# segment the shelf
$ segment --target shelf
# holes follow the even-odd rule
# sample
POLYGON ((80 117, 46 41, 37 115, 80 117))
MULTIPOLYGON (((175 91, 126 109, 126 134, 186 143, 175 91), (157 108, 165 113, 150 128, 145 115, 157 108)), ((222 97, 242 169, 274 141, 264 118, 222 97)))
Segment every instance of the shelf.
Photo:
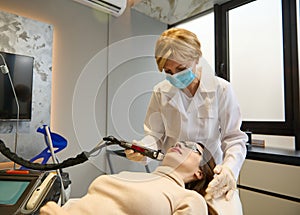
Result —
POLYGON ((251 146, 247 147, 247 152, 246 159, 257 160, 269 162, 284 164, 298 166, 300 166, 300 151, 288 150, 273 148, 266 147, 266 148, 251 146))

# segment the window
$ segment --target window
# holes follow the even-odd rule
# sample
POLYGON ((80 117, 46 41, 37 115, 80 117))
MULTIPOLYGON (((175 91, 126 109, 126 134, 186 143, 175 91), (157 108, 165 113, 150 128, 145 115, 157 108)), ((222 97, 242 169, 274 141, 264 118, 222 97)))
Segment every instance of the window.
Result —
POLYGON ((229 79, 233 86, 235 92, 238 98, 243 116, 243 121, 285 121, 284 108, 284 86, 283 49, 281 4, 281 0, 261 0, 251 2, 242 6, 232 9, 228 11, 228 35, 229 69, 229 79), (250 98, 255 94, 255 102, 250 98))
POLYGON ((201 44, 202 57, 208 62, 210 66, 214 69, 214 61, 215 57, 214 52, 214 15, 212 10, 211 12, 199 17, 184 22, 174 26, 175 27, 184 28, 191 31, 196 34, 201 44))
POLYGON ((232 82, 241 104, 244 98, 246 103, 241 105, 242 111, 246 114, 243 120, 242 130, 248 130, 258 134, 264 134, 290 136, 295 136, 296 149, 300 149, 299 90, 298 57, 296 19, 296 0, 291 0, 287 1, 283 0, 233 0, 221 5, 215 5, 214 11, 215 11, 216 28, 215 32, 216 46, 216 71, 218 75, 232 82), (259 75, 254 73, 255 70, 259 71, 259 75), (254 88, 259 88, 256 94, 254 88), (263 42, 259 46, 258 42, 263 42), (250 105, 251 109, 247 110, 250 105), (243 87, 241 88, 239 81, 243 87))

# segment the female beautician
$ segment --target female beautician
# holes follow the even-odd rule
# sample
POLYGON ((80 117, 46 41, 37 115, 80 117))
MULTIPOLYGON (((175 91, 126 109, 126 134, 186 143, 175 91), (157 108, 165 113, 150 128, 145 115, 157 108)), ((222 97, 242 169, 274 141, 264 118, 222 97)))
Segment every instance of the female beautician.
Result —
MULTIPOLYGON (((153 173, 137 172, 123 172, 113 175, 102 175, 95 179, 90 186, 87 194, 82 198, 72 202, 69 202, 61 208, 56 203, 52 202, 47 203, 40 211, 40 215, 65 215, 70 214, 75 215, 90 214, 88 215, 99 214, 107 215, 111 214, 154 215, 178 215, 217 214, 215 209, 210 206, 211 202, 207 204, 203 197, 207 185, 213 177, 213 170, 215 163, 210 152, 199 144, 192 142, 177 142, 175 146, 169 149, 164 158, 161 164, 153 173), (185 189, 185 186, 190 189, 185 189)), ((227 207, 225 204, 222 209, 227 207)), ((231 215, 236 213, 227 213, 231 215)), ((230 200, 227 204, 231 204, 230 200)))
MULTIPOLYGON (((136 142, 140 144, 153 148, 165 151, 178 141, 185 140, 193 141, 202 143, 212 152, 216 162, 218 164, 214 170, 216 175, 213 181, 209 185, 207 198, 218 198, 225 194, 227 200, 231 198, 236 188, 236 182, 240 170, 245 158, 247 135, 240 130, 241 122, 241 115, 239 105, 229 82, 225 80, 215 76, 210 67, 205 65, 202 56, 200 43, 196 35, 188 30, 177 28, 171 28, 162 33, 156 44, 155 51, 155 56, 159 71, 166 73, 166 79, 155 86, 151 98, 144 124, 145 136, 142 140, 136 142)), ((126 154, 129 159, 136 161, 140 161, 145 160, 145 157, 138 153, 131 150, 125 150, 126 154)))

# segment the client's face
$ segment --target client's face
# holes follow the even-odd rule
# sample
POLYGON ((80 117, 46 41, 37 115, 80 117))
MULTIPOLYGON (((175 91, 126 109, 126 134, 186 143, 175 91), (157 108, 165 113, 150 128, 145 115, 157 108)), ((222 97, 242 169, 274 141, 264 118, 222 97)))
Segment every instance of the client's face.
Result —
POLYGON ((187 142, 177 142, 173 147, 168 150, 162 162, 163 167, 164 166, 169 166, 175 168, 173 169, 179 168, 184 169, 185 172, 189 172, 193 173, 199 169, 199 165, 202 158, 203 148, 198 144, 194 142, 190 142, 186 141, 187 142))

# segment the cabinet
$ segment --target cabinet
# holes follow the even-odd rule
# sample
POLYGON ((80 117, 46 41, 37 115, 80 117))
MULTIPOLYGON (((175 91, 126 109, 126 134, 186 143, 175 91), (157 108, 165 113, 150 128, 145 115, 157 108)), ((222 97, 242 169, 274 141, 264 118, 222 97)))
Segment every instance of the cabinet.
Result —
POLYGON ((244 215, 270 214, 275 215, 300 215, 300 166, 296 166, 253 160, 246 159, 241 171, 238 183, 240 195, 243 207, 244 215))

